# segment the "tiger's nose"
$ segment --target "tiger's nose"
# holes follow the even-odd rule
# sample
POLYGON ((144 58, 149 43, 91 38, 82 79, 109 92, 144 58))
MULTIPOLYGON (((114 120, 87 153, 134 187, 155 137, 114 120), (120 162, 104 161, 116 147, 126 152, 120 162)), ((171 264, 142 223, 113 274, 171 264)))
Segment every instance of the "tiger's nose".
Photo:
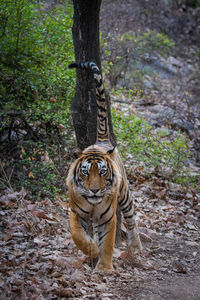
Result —
POLYGON ((90 189, 90 191, 91 191, 95 194, 97 194, 98 193, 100 189, 90 189))

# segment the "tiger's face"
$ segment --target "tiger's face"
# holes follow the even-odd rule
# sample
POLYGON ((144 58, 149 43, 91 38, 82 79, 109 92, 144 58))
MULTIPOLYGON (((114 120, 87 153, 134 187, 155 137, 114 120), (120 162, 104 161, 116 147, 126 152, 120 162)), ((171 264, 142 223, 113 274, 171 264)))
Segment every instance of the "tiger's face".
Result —
POLYGON ((104 197, 112 193, 113 187, 115 187, 117 179, 117 174, 116 167, 112 164, 114 164, 108 155, 104 155, 97 153, 90 153, 88 154, 86 153, 81 155, 81 157, 77 160, 76 173, 74 178, 74 182, 76 187, 77 192, 82 196, 87 199, 90 204, 97 204, 101 203, 104 197))

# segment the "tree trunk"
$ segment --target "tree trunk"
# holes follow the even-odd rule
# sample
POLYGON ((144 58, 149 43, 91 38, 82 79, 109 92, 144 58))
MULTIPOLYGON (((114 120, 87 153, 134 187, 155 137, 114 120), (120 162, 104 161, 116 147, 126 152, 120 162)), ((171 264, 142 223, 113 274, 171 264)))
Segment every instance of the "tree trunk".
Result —
MULTIPOLYGON (((100 51, 99 34, 99 17, 101 0, 86 0, 82 1, 78 0, 73 0, 74 8, 74 13, 73 36, 75 56, 75 62, 81 62, 94 61, 101 71, 100 51)), ((96 142, 97 128, 97 109, 95 91, 94 80, 92 76, 89 72, 77 69, 76 86, 75 97, 72 104, 72 114, 78 147, 82 150, 96 142)), ((115 147, 116 144, 112 128, 110 113, 109 97, 107 97, 109 116, 109 123, 111 135, 111 142, 115 147)))

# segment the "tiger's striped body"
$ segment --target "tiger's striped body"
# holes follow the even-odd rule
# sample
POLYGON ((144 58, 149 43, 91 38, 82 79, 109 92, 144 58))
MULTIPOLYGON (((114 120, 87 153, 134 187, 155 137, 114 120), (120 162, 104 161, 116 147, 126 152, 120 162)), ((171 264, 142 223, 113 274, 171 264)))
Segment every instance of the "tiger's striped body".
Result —
POLYGON ((88 69, 92 71, 96 84, 96 95, 98 111, 97 122, 97 140, 95 145, 90 146, 84 150, 70 168, 67 179, 67 183, 69 188, 69 201, 71 210, 70 215, 70 228, 72 237, 78 248, 84 252, 85 254, 94 258, 99 257, 97 265, 97 270, 108 271, 112 270, 112 259, 115 239, 116 225, 116 210, 118 202, 126 221, 128 234, 128 242, 130 247, 134 250, 141 250, 142 248, 134 218, 133 203, 129 196, 128 183, 124 167, 117 150, 112 148, 109 138, 109 132, 107 108, 104 89, 99 69, 93 61, 88 63, 72 64, 69 67, 88 69), (87 233, 87 222, 92 217, 94 228, 94 238, 92 239, 87 233))

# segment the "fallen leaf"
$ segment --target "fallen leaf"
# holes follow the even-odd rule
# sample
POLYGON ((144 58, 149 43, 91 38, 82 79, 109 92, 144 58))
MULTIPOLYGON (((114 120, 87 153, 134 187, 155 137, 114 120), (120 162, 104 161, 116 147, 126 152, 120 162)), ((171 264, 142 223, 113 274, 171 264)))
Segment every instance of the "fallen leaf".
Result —
POLYGON ((164 189, 160 190, 160 191, 156 193, 156 197, 159 199, 161 199, 165 198, 167 191, 166 189, 164 189))
POLYGON ((16 205, 16 204, 10 201, 7 205, 8 207, 12 207, 16 205))
POLYGON ((77 259, 74 263, 75 264, 73 264, 76 269, 81 269, 85 260, 86 259, 82 259, 81 258, 77 259))
POLYGON ((49 275, 51 278, 57 278, 62 276, 62 273, 57 271, 54 272, 49 275))
POLYGON ((197 230, 197 229, 193 224, 187 223, 184 225, 184 227, 189 229, 192 230, 197 230))
POLYGON ((53 97, 52 97, 48 100, 52 103, 56 103, 57 101, 57 99, 53 97))
POLYGON ((5 283, 5 281, 4 280, 0 278, 0 287, 3 287, 5 283))
POLYGON ((73 268, 73 265, 74 261, 72 257, 68 257, 66 258, 62 257, 58 257, 58 259, 56 256, 55 260, 55 264, 58 266, 62 267, 63 269, 67 269, 69 270, 73 268))
POLYGON ((75 282, 79 281, 82 282, 83 281, 85 277, 84 273, 79 270, 76 269, 75 272, 73 272, 70 278, 70 281, 75 281, 75 282))
POLYGON ((28 175, 29 178, 34 178, 34 176, 31 170, 28 175))
POLYGON ((55 291, 55 292, 58 296, 63 297, 69 298, 72 297, 73 293, 73 290, 68 288, 69 289, 60 288, 56 290, 55 291))
POLYGON ((35 237, 33 241, 35 242, 33 243, 36 243, 39 247, 43 247, 49 245, 49 243, 42 240, 41 238, 35 237))
POLYGON ((173 271, 177 272, 175 273, 179 273, 186 274, 187 272, 187 271, 185 267, 186 266, 184 266, 179 262, 174 262, 173 267, 174 267, 173 271))
POLYGON ((66 131, 66 127, 60 123, 59 126, 62 131, 66 131))
POLYGON ((42 211, 33 210, 31 211, 32 215, 33 215, 41 219, 49 220, 50 221, 55 221, 53 219, 49 217, 42 211))
POLYGON ((140 237, 142 241, 151 242, 152 242, 152 238, 146 234, 141 232, 140 233, 140 237))
POLYGON ((69 204, 66 202, 62 201, 58 201, 58 202, 60 205, 64 210, 68 210, 69 208, 69 204))
POLYGON ((132 255, 131 251, 123 251, 120 256, 120 258, 125 259, 132 257, 132 255))

